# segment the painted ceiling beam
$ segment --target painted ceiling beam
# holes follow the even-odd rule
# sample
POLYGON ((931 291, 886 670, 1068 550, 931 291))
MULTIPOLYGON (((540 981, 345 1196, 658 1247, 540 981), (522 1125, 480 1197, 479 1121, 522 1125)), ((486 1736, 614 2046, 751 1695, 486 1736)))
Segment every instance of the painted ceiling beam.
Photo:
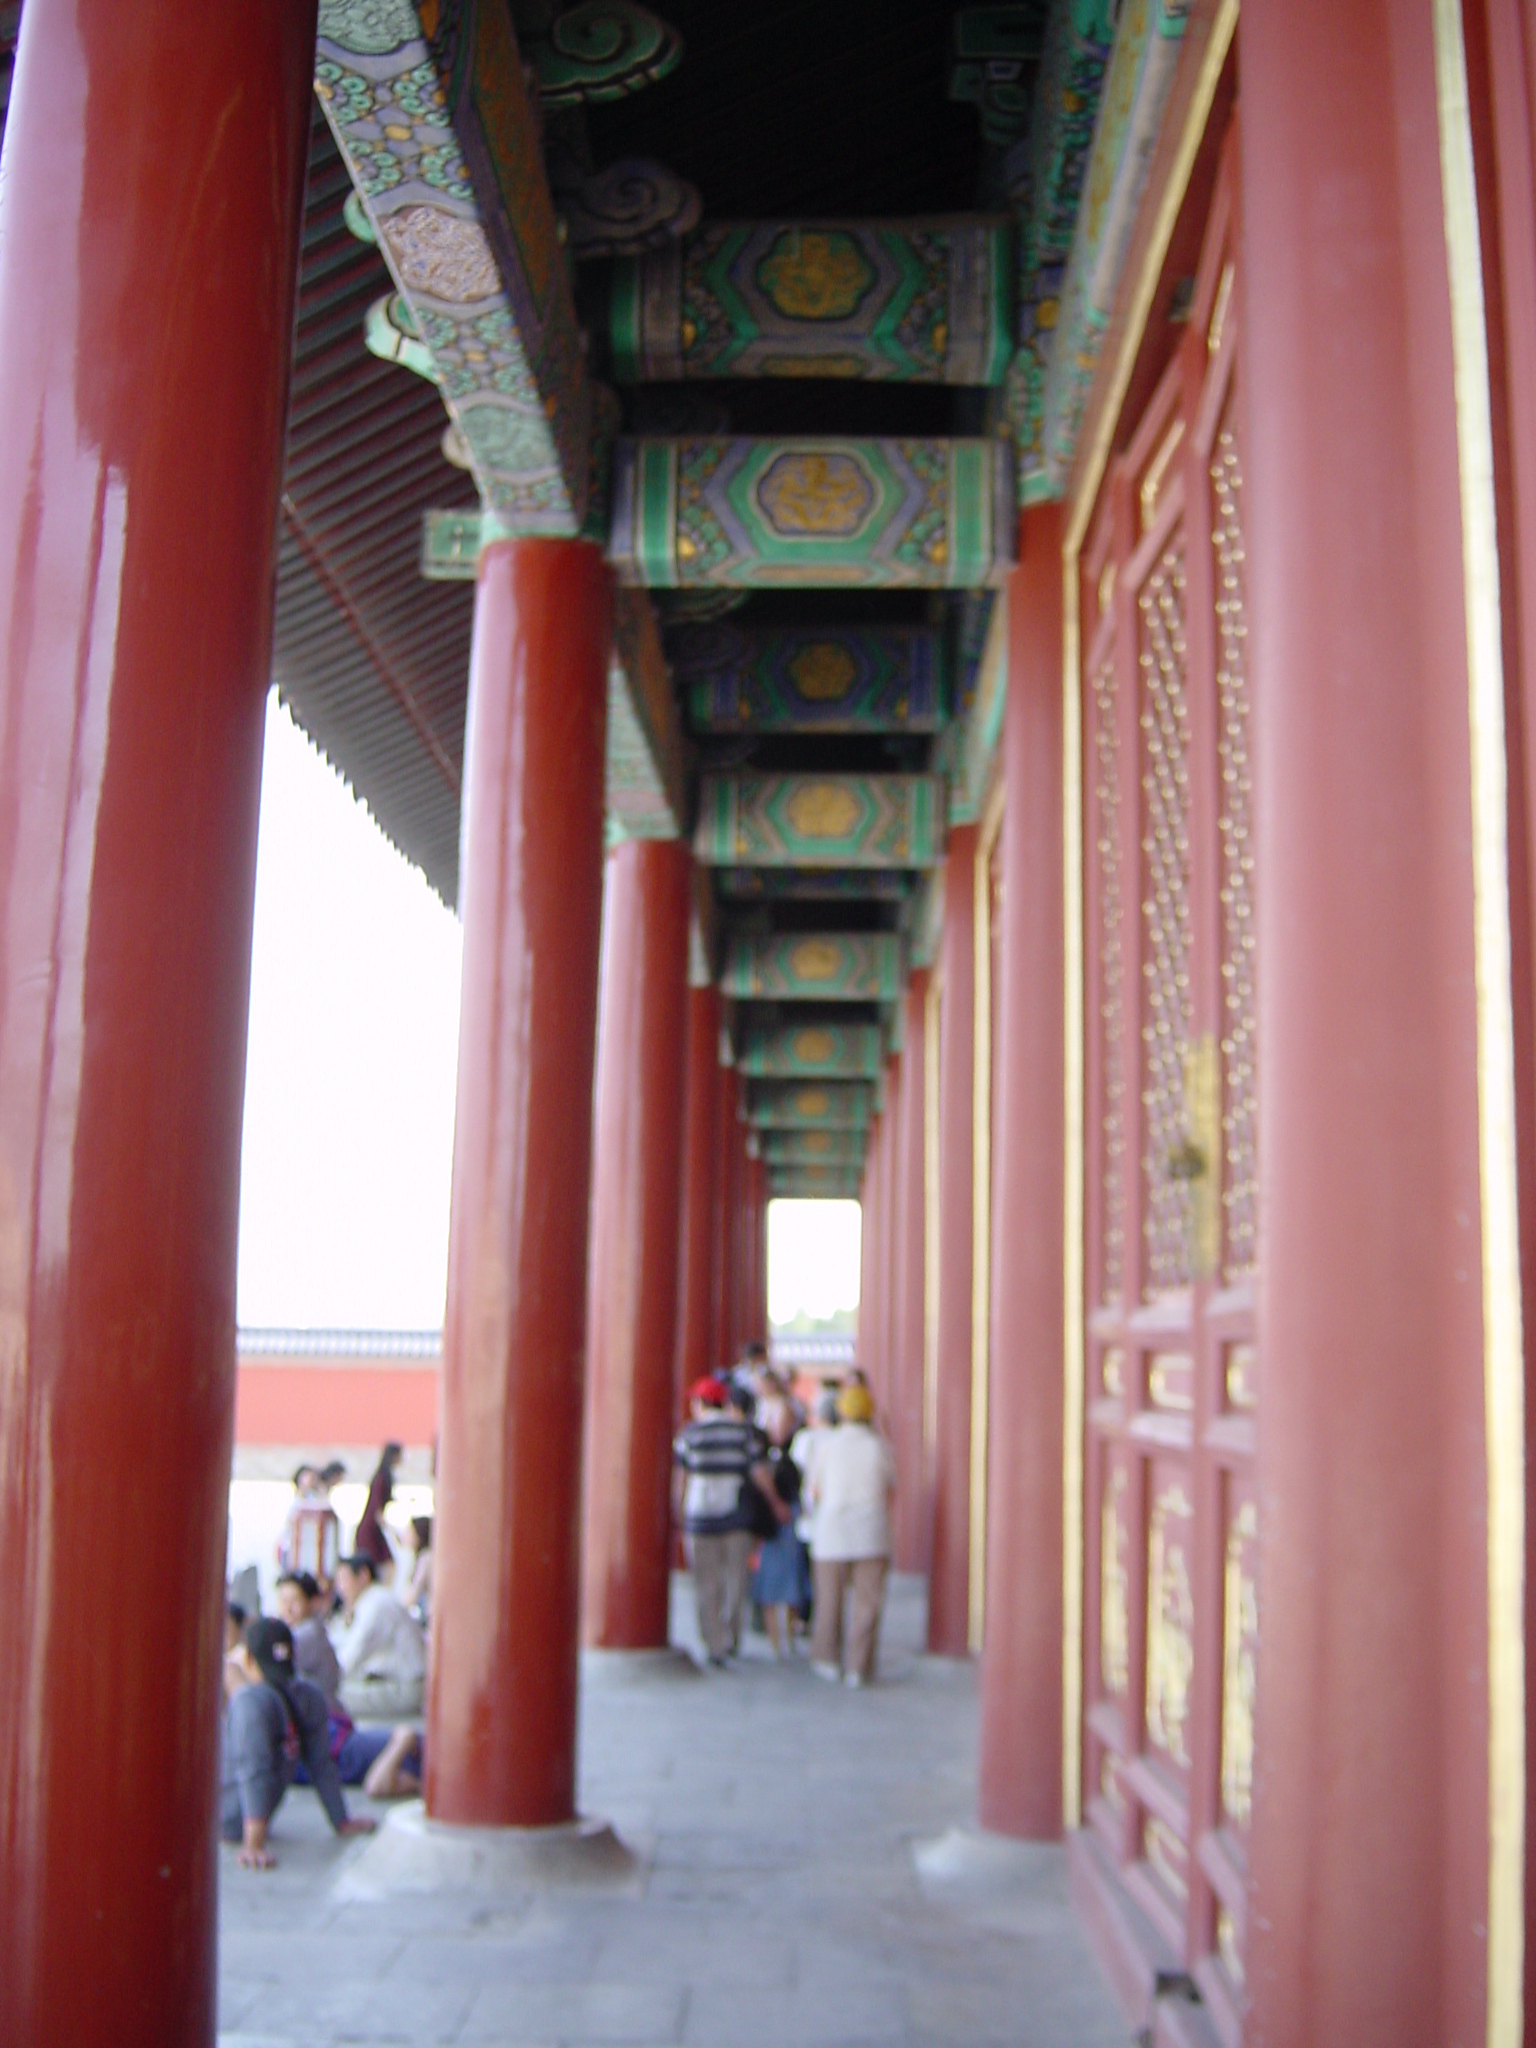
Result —
POLYGON ((866 1129, 875 1111, 874 1090, 863 1082, 756 1083, 749 1086, 742 1120, 761 1132, 773 1129, 818 1130, 841 1129, 859 1131, 866 1129))
POLYGON ((610 837, 677 838, 684 833, 688 801, 688 749, 651 602, 643 593, 622 588, 615 590, 614 649, 609 675, 605 778, 605 800, 610 837))
POLYGON ((817 1021, 794 1025, 748 1024, 738 1060, 739 1071, 746 1077, 785 1080, 840 1078, 875 1080, 880 1074, 882 1061, 882 1034, 878 1024, 828 1024, 817 1021))
POLYGON ((711 866, 907 869, 930 867, 942 858, 946 798, 943 781, 937 777, 890 775, 813 775, 743 773, 702 777, 694 850, 696 860, 711 866))
POLYGON ((861 1127, 793 1129, 775 1127, 763 1129, 760 1135, 760 1156, 771 1165, 859 1165, 866 1151, 867 1132, 861 1127))
POLYGON ((668 641, 676 677, 685 694, 692 726, 700 732, 934 732, 943 724, 946 710, 945 671, 942 636, 932 628, 848 627, 749 630, 727 621, 675 630, 668 641))
POLYGON ((905 220, 709 221, 681 240, 615 265, 609 301, 609 341, 615 376, 621 381, 807 376, 985 386, 1000 384, 1012 359, 1015 239, 1009 217, 948 216, 905 220))
POLYGON ((871 899, 894 903, 906 902, 914 887, 913 877, 899 869, 832 869, 726 867, 715 870, 721 896, 730 902, 747 903, 783 900, 816 900, 871 899))
POLYGON ((894 933, 854 932, 843 933, 736 935, 729 941, 721 981, 722 993, 740 999, 796 1001, 895 1001, 900 993, 902 974, 901 943, 894 933))
POLYGON ((371 228, 467 453, 487 514, 509 535, 576 535, 585 518, 591 462, 592 389, 585 370, 569 274, 539 148, 539 128, 506 5, 494 0, 384 0, 320 0, 315 89, 371 228))
POLYGON ((1013 561, 1016 523, 1011 451, 1001 439, 845 439, 833 437, 621 438, 615 443, 608 556, 622 582, 651 587, 727 587, 967 588, 1001 581, 1013 561))
POLYGON ((826 1169, 812 1168, 770 1170, 769 1179, 769 1199, 825 1200, 829 1199, 858 1200, 861 1188, 861 1174, 838 1175, 826 1169))

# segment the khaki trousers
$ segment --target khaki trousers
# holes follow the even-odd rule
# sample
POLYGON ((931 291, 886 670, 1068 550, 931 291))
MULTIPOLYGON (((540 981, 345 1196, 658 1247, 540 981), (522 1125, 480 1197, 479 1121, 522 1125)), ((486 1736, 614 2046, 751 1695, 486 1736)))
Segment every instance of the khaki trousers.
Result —
POLYGON ((883 1592, 888 1560, 884 1556, 851 1560, 814 1560, 814 1609, 812 1655, 814 1662, 839 1666, 843 1642, 843 1606, 845 1593, 851 1586, 852 1598, 847 1640, 846 1669, 866 1681, 874 1677, 883 1592))
POLYGON ((707 1654, 713 1658, 732 1653, 739 1647, 751 1554, 755 1540, 749 1532, 738 1530, 719 1534, 694 1535, 687 1538, 689 1561, 694 1576, 699 1630, 707 1654))
POLYGON ((687 1536, 686 1545, 690 1567, 693 1574, 699 1631, 707 1656, 723 1657, 731 1646, 726 1622, 727 1552, 728 1536, 700 1534, 687 1536))

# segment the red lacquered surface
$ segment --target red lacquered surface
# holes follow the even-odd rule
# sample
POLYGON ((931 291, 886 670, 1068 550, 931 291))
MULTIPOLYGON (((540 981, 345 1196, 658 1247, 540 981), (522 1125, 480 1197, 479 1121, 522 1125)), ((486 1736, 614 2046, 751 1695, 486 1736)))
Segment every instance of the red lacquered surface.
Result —
POLYGON ((314 6, 133 10, 95 0, 31 0, 25 13, 0 176, 0 1316, 0 1674, 0 2040, 32 2048, 208 2045, 214 2033, 215 1815, 226 1498, 233 1412, 236 1232, 254 864, 276 520, 313 57, 314 6))
POLYGON ((715 1233, 714 1210, 717 1153, 719 993, 713 986, 687 990, 687 1048, 682 1215, 680 1236, 677 1365, 679 1413, 689 1385, 713 1369, 713 1272, 715 1233))
POLYGON ((1449 307, 1430 11, 1381 4, 1254 0, 1242 17, 1251 660, 1256 717, 1260 1174, 1259 1660, 1248 1940, 1249 2042, 1275 2048, 1348 2041, 1435 2044, 1484 2040, 1487 1857, 1486 1606, 1480 1270, 1466 651, 1449 307))
POLYGON ((894 1562, 898 1570, 926 1570, 929 1529, 923 1470, 925 1319, 925 1125, 924 1100, 926 1009, 929 972, 921 969, 912 975, 905 994, 904 1047, 898 1063, 899 1110, 896 1122, 897 1150, 893 1173, 895 1259, 890 1281, 895 1354, 890 1375, 891 1397, 888 1424, 897 1460, 898 1484, 895 1507, 894 1562))
POLYGON ((668 1618, 671 1449, 673 1430, 687 1012, 687 967, 691 861, 686 843, 656 840, 623 842, 607 858, 597 1069, 588 1294, 587 1412, 584 1497, 583 1631, 586 1642, 611 1649, 666 1647, 668 1618))
POLYGON ((1062 734, 1061 521, 1058 507, 1042 506, 1024 514, 1009 604, 1010 662, 1003 737, 1004 810, 1000 1025, 993 1048, 992 1224, 986 1607, 981 1677, 980 1820, 989 1829, 1039 1840, 1061 1833, 1062 1652, 1063 1010, 1061 759, 1062 734))
POLYGON ((974 871, 978 833, 970 824, 950 832, 943 876, 945 907, 940 961, 943 995, 939 1053, 939 1274, 928 1648, 932 1654, 965 1655, 968 1649, 969 1505, 971 1386, 974 1004, 974 871))
POLYGON ((717 1087, 712 1340, 712 1368, 718 1370, 736 1359, 736 1276, 738 1253, 736 1210, 739 1192, 743 1137, 738 1118, 741 1084, 735 1068, 719 1066, 717 1087))
POLYGON ((461 888, 464 952, 437 1509, 433 1656, 428 1718, 428 1811, 447 1822, 532 1826, 566 1821, 574 1815, 581 1465, 588 1209, 601 902, 605 718, 612 603, 610 576, 596 549, 577 540, 496 542, 481 554, 470 681, 461 888))
POLYGON ((877 1115, 871 1122, 860 1183, 860 1297, 856 1333, 857 1358, 862 1369, 869 1372, 874 1349, 874 1308, 876 1281, 876 1257, 878 1190, 877 1156, 881 1118, 877 1115))

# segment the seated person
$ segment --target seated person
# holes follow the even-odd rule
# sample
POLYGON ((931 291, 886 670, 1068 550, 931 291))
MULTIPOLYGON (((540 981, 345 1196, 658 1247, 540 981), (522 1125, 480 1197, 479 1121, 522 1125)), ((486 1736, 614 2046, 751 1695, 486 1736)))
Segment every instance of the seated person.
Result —
POLYGON ((247 1626, 244 1643, 236 1654, 243 1678, 226 1707, 221 1784, 221 1838, 239 1845, 239 1863, 254 1869, 271 1869, 276 1862, 267 1845, 268 1826, 302 1759, 335 1833, 345 1836, 372 1832, 373 1820, 349 1818, 329 1751, 325 1700, 317 1688, 295 1674, 292 1635, 284 1621, 259 1617, 247 1626))
POLYGON ((341 1668, 325 1626, 324 1615, 329 1605, 315 1577, 307 1571, 286 1572, 277 1580, 276 1597, 279 1615, 288 1625, 293 1638, 294 1664, 297 1675, 316 1685, 324 1695, 329 1709, 336 1709, 342 1678, 341 1668))
POLYGON ((337 1588, 343 1602, 343 1615, 331 1628, 331 1639, 342 1670, 341 1703, 357 1720, 396 1720, 420 1714, 423 1704, 426 1644, 420 1627, 388 1589, 378 1583, 374 1560, 358 1552, 337 1565, 337 1588))
MULTIPOLYGON (((296 1674, 317 1686, 325 1696, 328 1710, 330 1754, 341 1785, 363 1786, 376 1796, 414 1795, 419 1789, 419 1737, 414 1729, 393 1729, 382 1725, 358 1729, 340 1701, 341 1668, 321 1618, 328 1602, 310 1573, 285 1574, 277 1583, 277 1606, 292 1635, 296 1674), (373 1768, 393 1743, 391 1754, 377 1774, 373 1768)), ((292 1782, 310 1783, 306 1766, 300 1760, 292 1782)))

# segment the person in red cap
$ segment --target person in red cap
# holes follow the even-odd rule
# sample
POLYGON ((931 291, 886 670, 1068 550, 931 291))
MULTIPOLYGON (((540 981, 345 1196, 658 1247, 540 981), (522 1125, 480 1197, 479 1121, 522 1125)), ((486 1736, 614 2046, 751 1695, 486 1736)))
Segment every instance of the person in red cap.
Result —
POLYGON ((727 1389, 722 1380, 709 1375, 690 1387, 691 1418, 674 1442, 674 1461, 679 1470, 683 1529, 694 1579, 700 1632, 710 1665, 722 1668, 739 1644, 743 1576, 736 1553, 750 1550, 753 1540, 742 1502, 743 1488, 754 1484, 778 1514, 764 1436, 747 1417, 726 1413, 727 1389))

